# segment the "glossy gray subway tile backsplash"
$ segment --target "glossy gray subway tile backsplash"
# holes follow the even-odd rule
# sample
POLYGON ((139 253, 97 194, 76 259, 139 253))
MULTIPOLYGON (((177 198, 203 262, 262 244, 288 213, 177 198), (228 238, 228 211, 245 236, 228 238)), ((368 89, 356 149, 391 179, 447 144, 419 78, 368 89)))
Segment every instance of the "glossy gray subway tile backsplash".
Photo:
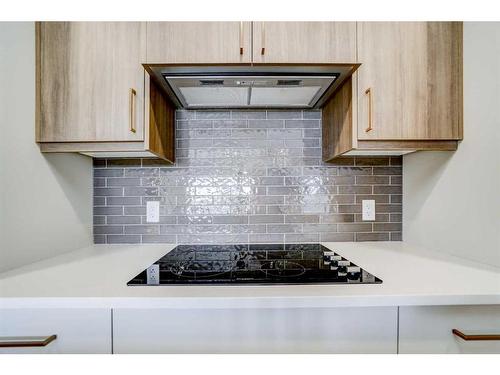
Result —
POLYGON ((152 159, 94 159, 94 237, 96 243, 200 243, 356 241, 401 240, 402 200, 402 170, 400 157, 346 157, 324 164, 321 159, 321 111, 226 111, 177 111, 176 162, 174 166, 152 159), (362 199, 375 199, 377 213, 375 222, 363 222, 361 218, 361 203, 362 199), (150 200, 158 200, 160 204, 160 223, 146 222, 146 203, 150 200))

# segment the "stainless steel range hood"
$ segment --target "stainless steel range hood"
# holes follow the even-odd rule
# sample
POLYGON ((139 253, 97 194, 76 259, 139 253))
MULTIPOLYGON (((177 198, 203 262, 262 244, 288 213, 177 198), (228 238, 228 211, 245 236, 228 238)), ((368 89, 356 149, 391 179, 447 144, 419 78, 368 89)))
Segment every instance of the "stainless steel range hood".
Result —
POLYGON ((149 69, 177 107, 188 109, 237 108, 320 108, 340 85, 343 81, 351 75, 358 66, 348 65, 329 64, 327 65, 314 65, 272 66, 268 65, 244 66, 150 66, 149 69))

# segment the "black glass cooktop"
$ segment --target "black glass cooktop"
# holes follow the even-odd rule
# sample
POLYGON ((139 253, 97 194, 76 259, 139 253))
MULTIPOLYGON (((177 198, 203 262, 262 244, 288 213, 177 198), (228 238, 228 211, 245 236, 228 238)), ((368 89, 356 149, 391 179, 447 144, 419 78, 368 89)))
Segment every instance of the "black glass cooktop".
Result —
POLYGON ((185 285, 202 284, 217 285, 262 284, 344 284, 353 283, 364 284, 383 283, 381 280, 333 251, 319 244, 270 244, 264 245, 258 244, 250 245, 179 245, 152 265, 128 282, 128 286, 141 285, 185 285))

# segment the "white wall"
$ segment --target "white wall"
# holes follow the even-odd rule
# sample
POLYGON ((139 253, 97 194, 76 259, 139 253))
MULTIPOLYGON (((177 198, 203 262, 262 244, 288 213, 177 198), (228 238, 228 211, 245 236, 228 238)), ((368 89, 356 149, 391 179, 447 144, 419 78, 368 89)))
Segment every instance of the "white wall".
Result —
POLYGON ((80 155, 64 154, 41 154, 35 142, 35 53, 34 23, 12 23, 0 22, 0 272, 9 269, 91 244, 92 196, 91 159, 80 155))
POLYGON ((500 266, 500 23, 468 23, 464 23, 464 138, 456 152, 424 152, 407 155, 403 157, 403 237, 404 241, 493 265, 500 266))

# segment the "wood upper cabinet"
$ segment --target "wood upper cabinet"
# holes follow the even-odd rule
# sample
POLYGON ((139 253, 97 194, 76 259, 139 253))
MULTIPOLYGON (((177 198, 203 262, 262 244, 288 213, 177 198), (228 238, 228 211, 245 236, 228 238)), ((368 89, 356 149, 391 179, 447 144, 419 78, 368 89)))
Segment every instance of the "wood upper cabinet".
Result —
POLYGON ((146 55, 146 24, 138 22, 45 22, 37 24, 38 112, 37 142, 46 142, 138 141, 144 139, 144 70, 141 65, 146 55))
POLYGON ((253 62, 258 63, 356 63, 356 22, 253 22, 253 62))
POLYGON ((251 63, 251 22, 147 22, 147 63, 151 64, 160 63, 167 63, 172 64, 176 63, 185 64, 208 63, 220 64, 231 63, 251 63))
POLYGON ((456 140, 462 138, 462 22, 359 22, 357 26, 357 48, 359 62, 363 65, 357 70, 358 120, 358 140, 456 140))

